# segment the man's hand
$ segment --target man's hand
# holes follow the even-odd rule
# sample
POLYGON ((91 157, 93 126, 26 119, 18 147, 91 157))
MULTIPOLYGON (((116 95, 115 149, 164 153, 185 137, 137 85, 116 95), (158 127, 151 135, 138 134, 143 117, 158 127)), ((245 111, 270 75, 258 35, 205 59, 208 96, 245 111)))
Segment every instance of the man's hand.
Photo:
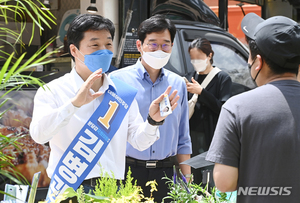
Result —
POLYGON ((94 82, 102 77, 102 69, 100 69, 91 74, 83 84, 77 93, 75 97, 71 99, 72 104, 76 107, 80 107, 86 104, 87 104, 103 94, 103 92, 97 92, 93 94, 91 92, 92 84, 93 86, 94 82))
MULTIPOLYGON (((167 116, 162 117, 160 114, 160 113, 159 103, 164 99, 164 95, 166 94, 169 95, 171 90, 171 86, 169 86, 164 93, 152 102, 149 109, 149 114, 152 119, 157 122, 159 122, 165 119, 167 116)), ((171 107, 172 111, 178 106, 177 102, 179 99, 179 95, 176 96, 176 94, 179 92, 176 90, 174 90, 172 94, 169 97, 171 107)))
POLYGON ((191 93, 200 95, 202 91, 203 87, 202 89, 202 86, 193 78, 191 79, 192 83, 186 83, 187 89, 187 91, 191 93))

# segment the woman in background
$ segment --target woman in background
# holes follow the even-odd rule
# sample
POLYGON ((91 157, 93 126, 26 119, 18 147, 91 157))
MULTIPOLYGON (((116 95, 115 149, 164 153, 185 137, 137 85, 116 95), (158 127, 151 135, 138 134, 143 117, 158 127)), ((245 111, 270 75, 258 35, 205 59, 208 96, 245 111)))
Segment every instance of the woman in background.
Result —
MULTIPOLYGON (((192 157, 208 150, 212 139, 222 105, 231 95, 231 88, 232 82, 230 76, 216 67, 212 67, 214 52, 209 41, 204 38, 198 38, 191 42, 188 50, 190 55, 191 61, 195 71, 186 76, 188 80, 187 84, 188 98, 191 99, 192 97, 195 102, 194 112, 190 119, 190 132, 193 150, 192 157)), ((200 170, 191 169, 194 176, 194 182, 198 184, 202 181, 202 175, 200 170)))

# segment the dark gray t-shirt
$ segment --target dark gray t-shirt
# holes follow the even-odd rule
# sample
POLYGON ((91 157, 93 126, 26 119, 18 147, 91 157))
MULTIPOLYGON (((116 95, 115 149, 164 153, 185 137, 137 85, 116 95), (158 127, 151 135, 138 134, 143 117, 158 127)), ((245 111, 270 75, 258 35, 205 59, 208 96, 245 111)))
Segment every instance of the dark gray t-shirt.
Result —
POLYGON ((206 160, 239 168, 238 189, 238 203, 243 202, 261 202, 265 203, 286 202, 300 202, 300 83, 293 80, 283 80, 273 82, 236 96, 231 98, 223 105, 217 126, 215 132, 206 160))

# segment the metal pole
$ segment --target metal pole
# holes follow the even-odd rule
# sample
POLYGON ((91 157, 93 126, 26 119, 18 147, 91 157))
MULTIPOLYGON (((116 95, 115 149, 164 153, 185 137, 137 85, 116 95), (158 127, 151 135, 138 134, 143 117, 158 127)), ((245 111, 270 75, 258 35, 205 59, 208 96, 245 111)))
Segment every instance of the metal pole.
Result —
POLYGON ((221 26, 224 30, 228 30, 228 0, 219 0, 219 17, 221 25, 221 26))
POLYGON ((240 4, 235 4, 240 7, 244 16, 245 16, 245 13, 243 7, 244 4, 242 3, 238 3, 240 4))
POLYGON ((132 16, 132 11, 133 13, 132 7, 133 9, 133 4, 134 0, 131 0, 131 3, 126 16, 125 23, 123 28, 122 37, 121 37, 118 49, 117 56, 115 62, 115 67, 119 68, 120 62, 121 62, 121 58, 123 54, 124 47, 126 38, 126 33, 128 29, 132 16))

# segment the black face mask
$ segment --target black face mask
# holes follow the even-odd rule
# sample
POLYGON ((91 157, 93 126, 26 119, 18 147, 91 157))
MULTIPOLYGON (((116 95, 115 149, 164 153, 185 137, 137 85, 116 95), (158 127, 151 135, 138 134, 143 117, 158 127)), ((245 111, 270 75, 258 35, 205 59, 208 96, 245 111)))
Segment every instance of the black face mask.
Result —
POLYGON ((250 75, 250 76, 255 84, 257 83, 255 81, 257 77, 261 70, 262 69, 259 70, 254 79, 252 78, 251 73, 251 68, 253 65, 256 59, 256 56, 251 65, 249 63, 247 64, 249 69, 250 75))

